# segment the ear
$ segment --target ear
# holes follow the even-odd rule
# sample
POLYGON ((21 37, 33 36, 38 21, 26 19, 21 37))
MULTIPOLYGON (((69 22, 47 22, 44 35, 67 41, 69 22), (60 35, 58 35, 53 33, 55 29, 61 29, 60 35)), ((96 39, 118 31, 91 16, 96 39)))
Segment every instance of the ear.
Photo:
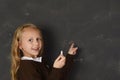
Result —
POLYGON ((22 46, 20 42, 18 44, 19 49, 22 50, 22 46))

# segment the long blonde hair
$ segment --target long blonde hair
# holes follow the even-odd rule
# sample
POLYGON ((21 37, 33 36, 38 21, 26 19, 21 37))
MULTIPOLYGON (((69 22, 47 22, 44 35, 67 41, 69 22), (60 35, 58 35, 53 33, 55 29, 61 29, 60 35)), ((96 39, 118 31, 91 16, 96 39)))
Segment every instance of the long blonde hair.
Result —
POLYGON ((36 26, 36 25, 29 23, 25 24, 23 24, 23 25, 18 27, 15 32, 13 36, 13 40, 11 46, 11 76, 12 80, 17 80, 17 75, 16 74, 19 67, 20 61, 20 60, 23 55, 22 51, 19 49, 19 40, 20 40, 23 29, 29 27, 33 28, 39 31, 40 35, 42 39, 42 49, 40 51, 38 56, 40 56, 43 52, 43 39, 41 30, 37 27, 36 26))

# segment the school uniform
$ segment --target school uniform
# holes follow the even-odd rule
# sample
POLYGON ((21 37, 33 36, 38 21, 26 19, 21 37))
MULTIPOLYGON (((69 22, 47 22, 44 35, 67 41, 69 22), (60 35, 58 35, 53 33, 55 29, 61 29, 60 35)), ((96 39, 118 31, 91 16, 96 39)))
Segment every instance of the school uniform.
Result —
POLYGON ((64 80, 68 79, 66 77, 69 72, 71 68, 71 66, 73 62, 73 55, 71 55, 67 54, 66 57, 66 63, 64 67, 60 69, 58 68, 52 68, 51 70, 49 66, 48 68, 48 66, 44 61, 44 59, 43 61, 41 56, 39 59, 35 59, 35 60, 31 58, 28 58, 28 59, 24 57, 21 59, 19 68, 16 75, 18 80, 64 80))

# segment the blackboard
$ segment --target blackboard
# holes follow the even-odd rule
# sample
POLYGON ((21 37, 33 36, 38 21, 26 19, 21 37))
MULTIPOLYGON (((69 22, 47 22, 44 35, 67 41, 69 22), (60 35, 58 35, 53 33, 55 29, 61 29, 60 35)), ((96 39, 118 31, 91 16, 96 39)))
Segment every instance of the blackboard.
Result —
POLYGON ((0 0, 0 80, 10 80, 10 50, 12 38, 14 31, 19 25, 30 22, 35 24, 40 27, 43 31, 45 42, 45 47, 47 52, 46 54, 48 58, 51 62, 48 62, 51 64, 58 55, 61 49, 62 50, 63 50, 65 54, 71 42, 75 42, 76 46, 80 47, 79 48, 78 53, 75 57, 74 60, 74 65, 71 72, 69 76, 70 80, 120 80, 120 21, 120 4, 119 6, 120 1, 118 0, 0 0))

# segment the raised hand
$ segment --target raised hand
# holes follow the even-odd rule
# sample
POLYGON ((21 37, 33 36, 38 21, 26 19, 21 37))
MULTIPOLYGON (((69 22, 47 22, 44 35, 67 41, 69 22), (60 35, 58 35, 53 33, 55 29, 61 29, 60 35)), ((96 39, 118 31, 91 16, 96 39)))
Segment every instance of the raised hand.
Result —
POLYGON ((68 54, 73 55, 75 55, 78 48, 79 47, 74 47, 74 43, 72 43, 69 49, 68 54))

